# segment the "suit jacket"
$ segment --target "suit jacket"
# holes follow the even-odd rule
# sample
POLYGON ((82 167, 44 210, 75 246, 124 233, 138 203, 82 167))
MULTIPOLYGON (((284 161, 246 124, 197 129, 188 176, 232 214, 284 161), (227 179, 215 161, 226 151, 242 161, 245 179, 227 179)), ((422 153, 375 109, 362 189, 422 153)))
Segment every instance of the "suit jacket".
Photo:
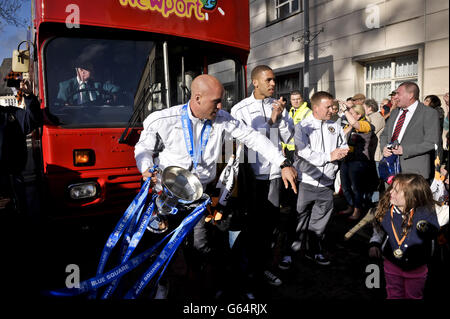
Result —
MULTIPOLYGON (((439 142, 439 119, 437 111, 419 102, 419 103, 410 121, 407 126, 400 144, 403 149, 403 153, 400 157, 400 162, 402 173, 414 173, 422 175, 426 179, 432 178, 434 164, 435 148, 439 142)), ((380 145, 381 151, 390 142, 394 128, 394 125, 401 108, 396 108, 388 119, 386 125, 380 138, 380 145)))
POLYGON ((24 109, 16 107, 0 107, 0 174, 19 174, 25 167, 27 160, 27 149, 26 136, 39 126, 42 125, 43 117, 40 107, 40 103, 34 95, 30 94, 29 96, 24 96, 24 99, 26 107, 24 109))
MULTIPOLYGON (((72 102, 79 105, 80 95, 75 93, 79 91, 79 85, 76 77, 67 80, 59 83, 59 89, 57 99, 66 102, 72 102)), ((94 101, 98 99, 103 96, 105 91, 109 93, 115 93, 119 91, 119 87, 111 83, 107 82, 103 83, 99 82, 89 81, 87 86, 92 90, 87 92, 93 96, 94 101)))
POLYGON ((371 139, 370 151, 373 155, 374 161, 379 162, 382 158, 382 152, 380 147, 380 143, 379 143, 381 135, 386 124, 385 121, 380 112, 374 112, 367 116, 367 117, 369 121, 374 127, 374 132, 373 130, 374 135, 372 141, 371 139))

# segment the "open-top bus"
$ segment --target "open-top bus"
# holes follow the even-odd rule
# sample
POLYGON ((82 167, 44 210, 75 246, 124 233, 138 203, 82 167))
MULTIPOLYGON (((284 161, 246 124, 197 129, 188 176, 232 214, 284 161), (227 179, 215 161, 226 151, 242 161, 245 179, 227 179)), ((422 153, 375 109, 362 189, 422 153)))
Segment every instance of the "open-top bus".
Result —
POLYGON ((45 215, 56 217, 82 216, 124 211, 140 188, 141 176, 135 165, 134 146, 139 137, 145 117, 153 111, 187 102, 190 92, 190 83, 195 76, 206 72, 216 76, 226 89, 224 107, 229 109, 245 95, 245 66, 249 51, 249 6, 247 1, 224 0, 32 0, 33 31, 31 45, 30 77, 47 115, 43 127, 33 138, 33 154, 36 182, 39 187, 45 215), (96 88, 70 88, 70 83, 76 81, 76 71, 82 65, 87 65, 96 88), (89 98, 88 103, 80 102, 85 92, 89 98))

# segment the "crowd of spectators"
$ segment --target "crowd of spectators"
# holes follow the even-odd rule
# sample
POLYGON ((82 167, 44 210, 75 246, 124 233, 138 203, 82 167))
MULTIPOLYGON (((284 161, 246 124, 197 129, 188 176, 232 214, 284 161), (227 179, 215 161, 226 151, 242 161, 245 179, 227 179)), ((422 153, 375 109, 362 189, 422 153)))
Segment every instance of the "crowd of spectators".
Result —
MULTIPOLYGON (((289 269, 293 255, 300 251, 303 256, 322 266, 327 266, 333 262, 324 248, 324 241, 327 231, 329 216, 325 202, 327 188, 333 188, 335 201, 338 197, 346 202, 347 208, 341 211, 332 210, 338 219, 343 215, 348 221, 348 228, 352 227, 367 215, 377 213, 373 222, 374 234, 370 242, 370 257, 384 258, 387 298, 422 298, 428 270, 426 265, 435 249, 437 234, 448 240, 448 120, 448 92, 443 96, 444 106, 437 95, 427 95, 421 103, 417 84, 405 82, 379 102, 360 93, 343 100, 333 98, 322 91, 324 99, 331 98, 329 119, 325 117, 317 118, 319 103, 312 98, 308 106, 312 111, 312 117, 295 121, 295 159, 299 182, 299 193, 296 204, 283 202, 282 206, 295 207, 296 222, 291 224, 297 228, 281 226, 285 233, 283 251, 284 256, 278 265, 281 270, 289 269), (339 132, 338 128, 331 128, 331 123, 337 124, 342 130, 346 146, 341 142, 334 142, 341 147, 348 147, 347 153, 341 158, 322 163, 321 151, 332 152, 334 148, 327 148, 328 138, 320 124, 315 124, 319 118, 330 132, 339 132), (380 162, 389 157, 397 157, 402 171, 389 181, 383 180, 379 173, 380 162), (407 239, 396 251, 392 229, 407 239), (323 133, 316 141, 311 127, 323 133), (337 164, 335 173, 325 166, 332 162, 337 164), (417 244, 420 252, 407 248, 417 244), (419 217, 427 226, 417 225, 419 217), (286 240, 291 246, 291 250, 286 252, 286 240), (439 200, 432 198, 439 190, 439 200), (390 209, 394 209, 395 215, 391 215, 390 209), (413 210, 418 211, 413 219, 413 210), (398 287, 405 285, 406 291, 398 287), (390 245, 387 249, 386 242, 390 245)), ((297 97, 301 92, 295 91, 297 97)))
MULTIPOLYGON (((334 227, 329 221, 333 213, 338 219, 345 216, 349 230, 369 214, 377 217, 367 225, 374 227, 374 235, 367 244, 369 257, 384 259, 387 298, 422 298, 428 271, 427 265, 436 246, 436 236, 448 241, 448 93, 443 96, 445 104, 442 109, 438 96, 430 95, 420 102, 418 85, 406 81, 380 102, 359 93, 344 100, 337 99, 327 92, 316 92, 307 103, 298 89, 292 92, 290 104, 286 104, 287 114, 293 119, 295 130, 294 138, 287 144, 282 144, 298 173, 298 196, 284 196, 280 203, 281 211, 289 215, 284 224, 277 224, 281 221, 273 216, 270 220, 277 225, 272 240, 272 249, 279 245, 278 258, 271 252, 269 258, 273 264, 278 263, 278 270, 271 268, 271 278, 266 278, 267 283, 281 287, 280 272, 290 269, 294 255, 308 259, 320 267, 326 267, 335 262, 330 257, 325 239, 329 228, 334 227), (382 178, 379 173, 380 163, 388 157, 397 157, 402 171, 389 181, 382 178), (336 203, 339 199, 347 204, 347 209, 336 211, 336 203), (393 229, 400 238, 400 244, 394 240, 393 229), (418 246, 419 252, 414 248, 409 250, 408 246, 418 246), (439 172, 440 179, 436 180, 436 172, 439 172), (403 284, 407 289, 399 289, 403 284)), ((246 252, 242 251, 237 264, 245 264, 246 252)), ((245 294, 249 298, 254 298, 253 292, 245 294)))

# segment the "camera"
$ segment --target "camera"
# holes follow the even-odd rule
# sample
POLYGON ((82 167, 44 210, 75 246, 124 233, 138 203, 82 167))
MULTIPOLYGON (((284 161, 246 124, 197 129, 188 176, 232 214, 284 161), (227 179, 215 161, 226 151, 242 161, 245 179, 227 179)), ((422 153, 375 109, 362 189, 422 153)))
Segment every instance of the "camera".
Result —
POLYGON ((395 140, 395 141, 386 145, 386 148, 390 150, 395 149, 400 145, 398 141, 399 140, 395 140))

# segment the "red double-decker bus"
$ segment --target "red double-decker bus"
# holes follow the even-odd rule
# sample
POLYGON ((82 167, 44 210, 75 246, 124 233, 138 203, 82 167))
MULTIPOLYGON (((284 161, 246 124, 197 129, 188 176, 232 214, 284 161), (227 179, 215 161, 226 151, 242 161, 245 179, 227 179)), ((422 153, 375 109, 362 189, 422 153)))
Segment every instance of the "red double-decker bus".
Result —
POLYGON ((134 146, 142 129, 142 123, 148 114, 156 110, 188 102, 190 91, 190 84, 195 76, 206 72, 215 76, 223 83, 226 90, 224 107, 229 108, 245 96, 245 66, 249 51, 249 5, 247 1, 225 0, 34 0, 32 7, 34 28, 30 73, 36 92, 48 114, 42 129, 33 140, 34 164, 38 171, 36 180, 43 194, 44 214, 55 217, 80 216, 124 211, 140 188, 141 175, 135 165, 134 146), (80 87, 80 69, 89 71, 91 88, 80 87))

